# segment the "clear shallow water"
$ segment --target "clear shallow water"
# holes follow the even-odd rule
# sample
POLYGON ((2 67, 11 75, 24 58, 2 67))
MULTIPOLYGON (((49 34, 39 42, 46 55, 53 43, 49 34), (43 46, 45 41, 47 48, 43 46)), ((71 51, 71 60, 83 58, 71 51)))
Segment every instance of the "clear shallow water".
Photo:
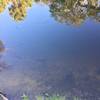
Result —
POLYGON ((83 94, 83 95, 93 99, 94 100, 93 98, 98 98, 100 95, 99 96, 100 90, 100 67, 99 69, 100 63, 100 23, 90 18, 87 18, 84 22, 84 23, 77 26, 73 25, 65 24, 63 24, 57 21, 52 17, 48 6, 39 4, 34 4, 33 7, 28 10, 27 16, 23 21, 19 22, 14 21, 9 15, 7 9, 0 15, 0 24, 1 28, 0 33, 0 39, 4 44, 6 49, 2 54, 1 52, 0 65, 1 69, 0 76, 0 90, 5 93, 6 93, 8 97, 12 100, 20 100, 20 96, 24 93, 28 94, 31 98, 33 94, 36 95, 41 94, 46 92, 52 94, 56 93, 63 94, 71 93, 76 95, 80 95, 83 94))

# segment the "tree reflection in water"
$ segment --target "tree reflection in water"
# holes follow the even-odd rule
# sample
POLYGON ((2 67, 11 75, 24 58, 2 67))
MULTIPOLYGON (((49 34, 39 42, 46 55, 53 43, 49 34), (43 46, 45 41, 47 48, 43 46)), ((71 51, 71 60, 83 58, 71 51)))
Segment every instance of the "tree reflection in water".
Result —
POLYGON ((59 1, 55 0, 54 0, 52 4, 50 6, 50 11, 55 18, 57 20, 61 22, 74 24, 76 25, 80 25, 83 21, 84 23, 84 21, 87 17, 91 17, 98 21, 99 21, 100 16, 99 15, 100 10, 99 8, 99 4, 97 3, 100 3, 96 0, 94 0, 94 3, 93 0, 73 0, 73 2, 70 0, 69 1, 69 2, 65 0, 62 1, 58 0, 59 1))
POLYGON ((27 13, 27 9, 30 7, 32 7, 33 2, 41 2, 48 5, 50 7, 50 11, 53 17, 58 21, 62 23, 69 23, 77 25, 80 25, 87 17, 91 17, 96 20, 99 21, 100 21, 100 15, 99 17, 100 7, 100 0, 34 0, 36 1, 30 0, 1 0, 0 3, 0 12, 3 12, 7 5, 11 3, 11 6, 9 8, 9 13, 12 18, 17 21, 21 21, 22 20, 26 17, 27 13))

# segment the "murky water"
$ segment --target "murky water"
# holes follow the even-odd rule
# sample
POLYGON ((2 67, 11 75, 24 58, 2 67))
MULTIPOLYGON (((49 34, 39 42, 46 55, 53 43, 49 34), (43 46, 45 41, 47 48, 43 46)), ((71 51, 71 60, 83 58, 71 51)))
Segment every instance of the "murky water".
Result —
MULTIPOLYGON (((5 47, 5 51, 0 53, 0 89, 3 93, 7 94, 7 97, 11 100, 21 100, 21 96, 24 92, 32 98, 35 95, 43 94, 45 93, 54 94, 58 93, 59 94, 64 95, 68 94, 77 95, 89 98, 88 100, 98 100, 100 93, 100 32, 99 13, 99 9, 93 8, 90 9, 86 7, 82 6, 81 15, 78 7, 75 8, 79 10, 69 10, 67 14, 67 9, 63 8, 66 6, 64 3, 54 2, 49 2, 48 4, 44 4, 42 3, 36 3, 31 7, 27 9, 27 16, 22 19, 18 17, 18 20, 16 17, 12 18, 9 14, 8 7, 0 14, 0 39, 3 43, 5 47), (64 11, 63 13, 63 9, 65 9, 64 11), (17 21, 20 20, 22 21, 17 21)), ((13 5, 12 8, 13 10, 13 5)))

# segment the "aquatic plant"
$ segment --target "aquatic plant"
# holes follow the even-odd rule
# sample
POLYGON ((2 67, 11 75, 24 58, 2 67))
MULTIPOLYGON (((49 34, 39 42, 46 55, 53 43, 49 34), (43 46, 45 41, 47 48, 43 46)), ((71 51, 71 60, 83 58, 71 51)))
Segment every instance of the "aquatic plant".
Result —
MULTIPOLYGON (((36 96, 36 100, 65 100, 65 96, 60 96, 54 95, 52 96, 47 96, 49 97, 45 96, 36 96)), ((22 97, 22 100, 29 100, 29 97, 28 96, 24 94, 22 97)))
POLYGON ((75 96, 73 96, 73 100, 81 100, 79 97, 75 96))
POLYGON ((29 97, 27 95, 23 94, 22 99, 23 100, 29 100, 29 97))

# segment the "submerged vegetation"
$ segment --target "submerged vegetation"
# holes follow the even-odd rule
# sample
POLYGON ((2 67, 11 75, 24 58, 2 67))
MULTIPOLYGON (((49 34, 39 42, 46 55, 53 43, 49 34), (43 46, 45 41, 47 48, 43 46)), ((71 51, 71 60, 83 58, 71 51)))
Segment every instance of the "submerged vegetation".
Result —
POLYGON ((99 15, 100 9, 100 0, 33 0, 35 1, 31 0, 0 0, 0 13, 4 11, 7 6, 7 5, 11 4, 9 8, 8 6, 10 16, 15 20, 18 21, 22 20, 26 17, 27 13, 27 9, 30 7, 32 7, 33 3, 38 3, 38 2, 46 4, 50 7, 50 11, 52 15, 57 21, 65 23, 69 23, 77 25, 81 24, 87 17, 90 17, 98 21, 100 21, 100 13, 99 15))
MULTIPOLYGON (((32 100, 36 99, 34 100, 83 100, 77 96, 72 96, 71 99, 65 96, 53 95, 51 96, 35 96, 35 98, 33 99, 32 100)), ((5 95, 1 94, 0 95, 0 100, 9 100, 5 95)), ((30 100, 29 96, 28 96, 24 94, 23 95, 21 98, 23 98, 20 100, 30 100)))
MULTIPOLYGON (((70 99, 64 96, 60 96, 54 95, 52 96, 47 96, 49 97, 43 96, 38 96, 34 99, 37 100, 84 100, 76 96, 74 96, 70 99)), ((24 95, 23 97, 22 95, 22 100, 30 100, 28 96, 24 95)))

